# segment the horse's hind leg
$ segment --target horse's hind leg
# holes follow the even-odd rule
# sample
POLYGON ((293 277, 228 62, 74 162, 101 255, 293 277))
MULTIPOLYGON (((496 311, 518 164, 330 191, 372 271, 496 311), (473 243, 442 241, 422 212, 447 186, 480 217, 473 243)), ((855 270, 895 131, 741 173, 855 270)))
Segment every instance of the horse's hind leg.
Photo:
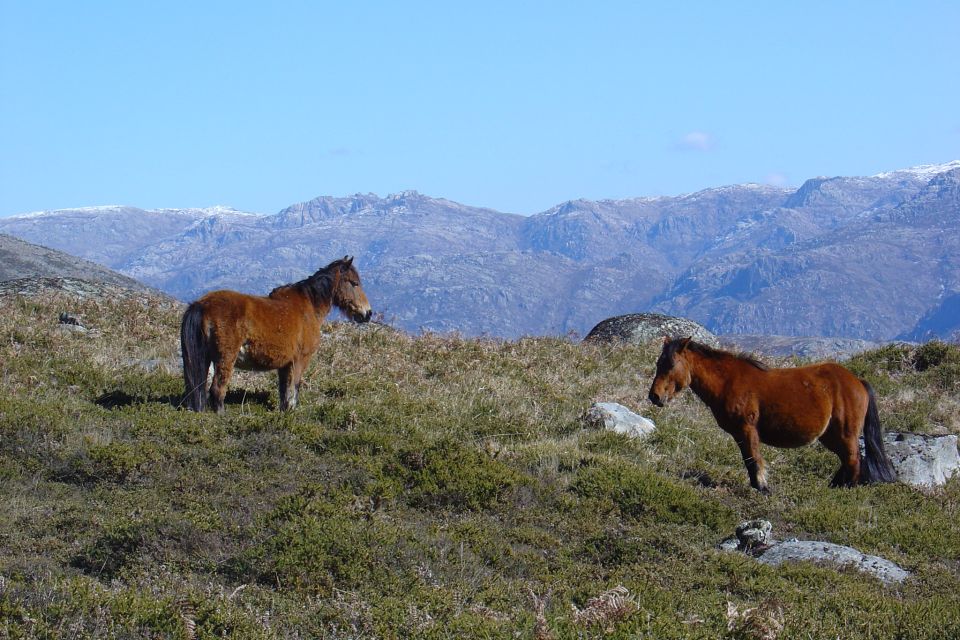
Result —
POLYGON ((844 437, 842 430, 836 420, 833 420, 820 438, 820 442, 829 450, 837 455, 841 465, 830 482, 830 487, 855 486, 859 483, 860 475, 860 460, 859 441, 858 437, 844 437))
POLYGON ((215 371, 209 393, 210 407, 218 413, 224 412, 224 400, 229 382, 232 376, 235 356, 232 358, 219 358, 215 365, 215 371))
POLYGON ((281 411, 286 411, 295 408, 298 399, 299 381, 299 376, 295 364, 290 364, 279 369, 278 373, 280 408, 281 411))

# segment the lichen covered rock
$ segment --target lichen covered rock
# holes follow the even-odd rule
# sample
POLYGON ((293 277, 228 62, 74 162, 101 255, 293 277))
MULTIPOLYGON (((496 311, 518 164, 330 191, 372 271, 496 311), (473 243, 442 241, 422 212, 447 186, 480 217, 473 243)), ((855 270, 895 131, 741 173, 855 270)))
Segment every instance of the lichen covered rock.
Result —
POLYGON ((900 482, 920 487, 933 487, 942 485, 960 471, 960 453, 958 453, 958 439, 957 435, 931 436, 919 434, 890 432, 885 435, 885 449, 893 464, 900 482))
POLYGON ((583 341, 588 342, 626 342, 636 344, 645 344, 667 337, 672 338, 683 338, 692 337, 694 341, 714 347, 721 346, 718 338, 701 325, 688 319, 653 313, 637 313, 613 317, 602 321, 592 328, 583 341))

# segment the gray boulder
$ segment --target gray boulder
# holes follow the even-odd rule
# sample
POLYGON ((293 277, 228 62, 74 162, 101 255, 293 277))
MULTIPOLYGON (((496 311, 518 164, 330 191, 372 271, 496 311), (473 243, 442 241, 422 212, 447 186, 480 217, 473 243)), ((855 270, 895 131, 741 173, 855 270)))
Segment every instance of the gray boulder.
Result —
POLYGON ((600 402, 592 405, 583 416, 584 421, 589 427, 605 429, 636 438, 642 438, 650 435, 655 429, 655 424, 650 420, 631 411, 622 405, 610 402, 600 402))
POLYGON ((884 435, 885 449, 893 464, 900 482, 920 487, 933 487, 942 485, 960 471, 960 454, 958 454, 958 437, 954 435, 932 436, 910 433, 891 432, 884 435))
POLYGON ((701 325, 688 319, 653 313, 637 313, 613 317, 602 321, 592 328, 583 341, 588 342, 626 342, 636 344, 644 344, 667 337, 672 339, 692 337, 694 341, 714 347, 721 346, 718 338, 701 325))
POLYGON ((893 562, 876 556, 864 554, 851 547, 826 542, 791 540, 774 544, 757 557, 758 561, 765 564, 776 566, 786 562, 799 562, 806 561, 843 567, 850 566, 862 572, 872 575, 887 584, 901 583, 911 574, 893 562))
POLYGON ((772 524, 765 520, 751 520, 742 523, 737 527, 736 534, 727 538, 719 544, 719 549, 728 552, 742 552, 755 558, 761 563, 777 566, 785 562, 811 562, 838 567, 850 566, 862 572, 872 575, 887 584, 900 583, 911 574, 889 560, 865 554, 851 547, 820 541, 803 541, 795 539, 784 541, 776 541, 772 534, 772 524))

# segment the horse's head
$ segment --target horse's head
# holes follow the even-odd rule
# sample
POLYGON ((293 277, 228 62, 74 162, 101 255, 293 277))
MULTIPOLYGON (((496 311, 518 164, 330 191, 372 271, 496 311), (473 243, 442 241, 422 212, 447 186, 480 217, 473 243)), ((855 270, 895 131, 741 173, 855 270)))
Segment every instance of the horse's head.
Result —
POLYGON ((368 322, 372 315, 372 310, 367 297, 361 286, 360 278, 357 270, 353 265, 353 257, 345 256, 339 263, 337 271, 334 275, 333 302, 341 311, 357 322, 368 322))
POLYGON ((686 350, 692 338, 672 340, 668 338, 664 338, 664 346, 656 364, 656 373, 648 395, 650 401, 657 406, 662 407, 678 393, 690 385, 691 381, 691 373, 686 357, 686 350))

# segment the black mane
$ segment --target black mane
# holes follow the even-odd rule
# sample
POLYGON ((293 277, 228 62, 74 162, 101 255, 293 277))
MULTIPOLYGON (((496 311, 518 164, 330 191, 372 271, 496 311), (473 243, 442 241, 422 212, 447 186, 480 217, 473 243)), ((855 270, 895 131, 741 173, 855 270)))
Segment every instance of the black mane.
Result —
MULTIPOLYGON (((762 371, 768 371, 770 367, 749 354, 743 353, 738 354, 714 348, 697 342, 689 341, 685 348, 690 350, 697 354, 713 360, 720 360, 730 358, 741 360, 762 371)), ((665 346, 662 357, 666 358, 668 363, 672 367, 674 357, 688 339, 673 339, 665 346)))
POLYGON ((344 263, 344 259, 337 259, 303 280, 277 287, 270 292, 269 297, 282 290, 292 289, 302 293, 309 297, 314 305, 318 306, 331 300, 333 293, 334 274, 339 270, 344 263))

